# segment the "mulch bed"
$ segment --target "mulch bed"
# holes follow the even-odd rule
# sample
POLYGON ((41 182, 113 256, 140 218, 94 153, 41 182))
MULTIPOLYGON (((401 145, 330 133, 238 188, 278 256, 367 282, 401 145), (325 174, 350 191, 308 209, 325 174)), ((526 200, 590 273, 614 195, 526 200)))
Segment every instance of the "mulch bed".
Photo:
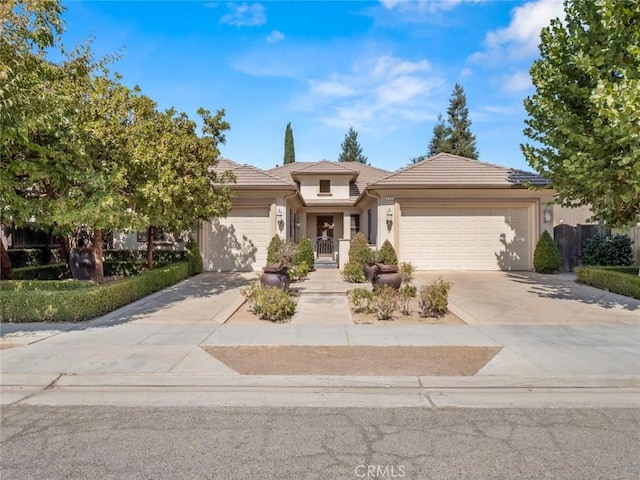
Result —
POLYGON ((473 376, 498 353, 502 347, 466 346, 210 346, 201 348, 239 373, 245 375, 343 375, 366 376, 473 376))

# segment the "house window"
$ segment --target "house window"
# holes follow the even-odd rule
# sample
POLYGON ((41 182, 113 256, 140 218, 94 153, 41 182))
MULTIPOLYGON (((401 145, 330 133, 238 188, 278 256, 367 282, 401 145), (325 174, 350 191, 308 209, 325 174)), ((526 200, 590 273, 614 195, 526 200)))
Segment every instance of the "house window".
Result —
POLYGON ((330 194, 331 192, 330 180, 320 180, 319 183, 319 193, 322 194, 330 194))
POLYGON ((351 217, 351 223, 350 227, 351 233, 350 237, 352 240, 355 236, 360 230, 360 215, 358 214, 352 214, 351 217))
POLYGON ((369 244, 373 244, 372 234, 373 230, 372 219, 372 210, 368 208, 367 213, 367 240, 369 244))

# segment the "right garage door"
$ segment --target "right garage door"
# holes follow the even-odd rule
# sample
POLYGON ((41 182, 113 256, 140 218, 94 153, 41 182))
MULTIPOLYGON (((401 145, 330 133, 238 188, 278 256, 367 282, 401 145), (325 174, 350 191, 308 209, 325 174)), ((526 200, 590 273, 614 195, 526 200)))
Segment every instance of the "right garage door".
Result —
POLYGON ((401 212, 400 255, 402 261, 411 261, 418 270, 530 270, 531 258, 529 208, 522 206, 432 206, 430 207, 402 207, 401 212))

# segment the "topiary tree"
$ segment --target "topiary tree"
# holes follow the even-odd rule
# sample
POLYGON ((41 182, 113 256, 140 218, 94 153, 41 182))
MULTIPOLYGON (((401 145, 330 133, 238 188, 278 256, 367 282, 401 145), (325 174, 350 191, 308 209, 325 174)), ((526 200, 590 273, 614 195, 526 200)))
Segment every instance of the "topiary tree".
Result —
POLYGON ((544 231, 541 236, 534 252, 534 270, 538 273, 552 273, 556 271, 560 268, 562 261, 561 254, 553 240, 548 232, 544 231))
POLYGON ((303 236, 299 241, 297 245, 297 249, 294 258, 294 265, 300 265, 305 262, 311 270, 314 265, 315 261, 315 257, 312 244, 309 238, 303 236))
POLYGON ((267 264, 272 264, 280 261, 280 250, 283 242, 281 238, 277 235, 275 235, 270 242, 268 247, 267 256, 267 264))
POLYGON ((389 240, 385 240, 385 242, 383 243, 378 255, 379 262, 386 265, 397 265, 398 261, 396 252, 389 240))
POLYGON ((363 266, 367 263, 367 261, 371 256, 372 252, 368 245, 366 238, 360 231, 355 236, 351 241, 348 255, 349 257, 349 263, 352 263, 363 266))
POLYGON ((190 275, 194 275, 199 274, 203 272, 203 261, 197 244, 194 240, 190 238, 186 245, 186 257, 188 261, 189 265, 189 271, 190 275))

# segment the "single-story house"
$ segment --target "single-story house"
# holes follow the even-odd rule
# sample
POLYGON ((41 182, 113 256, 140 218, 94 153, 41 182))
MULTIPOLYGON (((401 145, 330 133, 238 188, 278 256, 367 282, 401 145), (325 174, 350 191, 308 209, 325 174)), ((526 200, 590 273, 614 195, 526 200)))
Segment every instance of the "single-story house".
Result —
POLYGON ((266 264, 267 246, 274 235, 295 241, 305 236, 326 250, 317 252, 337 258, 340 267, 345 264, 350 239, 358 232, 363 232, 372 248, 378 248, 388 239, 396 249, 400 262, 411 261, 418 270, 532 270, 535 245, 543 230, 553 234, 553 209, 547 205, 555 194, 545 179, 536 174, 448 154, 441 153, 394 172, 358 163, 341 163, 324 160, 316 162, 297 162, 266 170, 221 159, 215 168, 220 171, 231 170, 235 175, 233 206, 229 216, 201 223, 197 236, 206 271, 244 271, 259 270, 266 264), (542 187, 531 190, 528 185, 542 187))

